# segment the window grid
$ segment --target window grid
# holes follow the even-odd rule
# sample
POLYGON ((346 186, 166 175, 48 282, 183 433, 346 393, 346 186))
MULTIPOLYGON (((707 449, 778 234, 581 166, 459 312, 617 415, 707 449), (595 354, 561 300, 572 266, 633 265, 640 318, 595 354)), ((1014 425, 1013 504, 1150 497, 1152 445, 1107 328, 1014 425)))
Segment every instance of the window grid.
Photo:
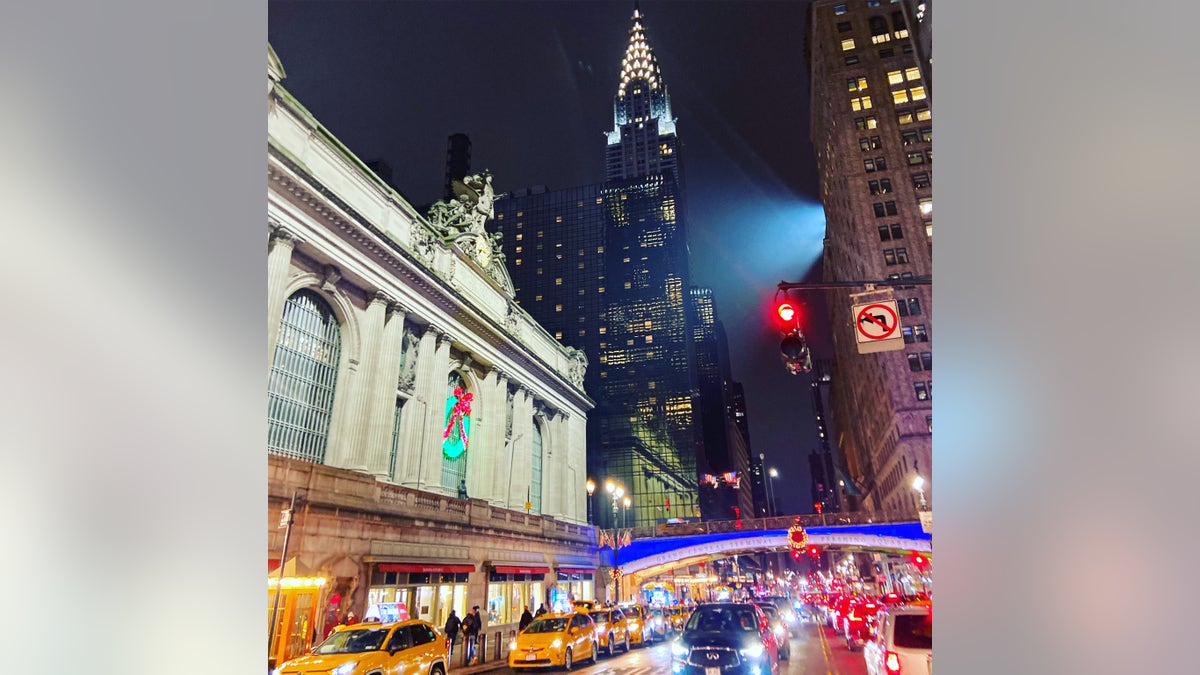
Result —
POLYGON ((543 439, 540 426, 535 420, 533 428, 532 469, 531 474, 530 493, 531 513, 542 514, 543 450, 543 439))
POLYGON ((328 304, 311 290, 301 290, 288 299, 285 305, 268 388, 268 452, 323 464, 326 449, 340 354, 340 328, 328 304))

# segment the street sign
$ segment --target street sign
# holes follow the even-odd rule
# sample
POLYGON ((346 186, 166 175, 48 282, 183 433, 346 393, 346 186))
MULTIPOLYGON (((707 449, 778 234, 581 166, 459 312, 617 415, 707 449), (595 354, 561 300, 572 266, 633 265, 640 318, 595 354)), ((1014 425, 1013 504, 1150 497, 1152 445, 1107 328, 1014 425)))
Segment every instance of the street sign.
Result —
POLYGON ((896 300, 884 300, 872 303, 852 305, 852 312, 856 342, 860 354, 864 354, 904 349, 904 346, 896 300))
POLYGON ((291 509, 282 509, 280 515, 280 519, 278 527, 281 529, 286 528, 291 514, 291 509))
POLYGON ((932 532, 932 511, 921 511, 919 514, 921 524, 923 532, 928 533, 932 532))

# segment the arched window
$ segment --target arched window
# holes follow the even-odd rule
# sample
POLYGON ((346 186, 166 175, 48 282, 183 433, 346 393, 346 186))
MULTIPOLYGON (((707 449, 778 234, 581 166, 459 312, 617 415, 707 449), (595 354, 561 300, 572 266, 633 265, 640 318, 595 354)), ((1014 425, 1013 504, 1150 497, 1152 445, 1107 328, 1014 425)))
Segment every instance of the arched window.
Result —
POLYGON ((308 290, 301 290, 290 297, 285 304, 268 387, 268 452, 323 463, 326 449, 340 354, 340 327, 329 305, 317 294, 308 290))
POLYGON ((447 393, 443 431, 442 487, 459 492, 465 491, 465 482, 467 462, 466 454, 469 447, 473 395, 467 391, 466 385, 461 375, 457 372, 452 372, 448 378, 447 393))
POLYGON ((540 423, 535 419, 533 424, 532 453, 532 463, 530 491, 531 512, 541 514, 542 510, 543 454, 543 438, 540 423))

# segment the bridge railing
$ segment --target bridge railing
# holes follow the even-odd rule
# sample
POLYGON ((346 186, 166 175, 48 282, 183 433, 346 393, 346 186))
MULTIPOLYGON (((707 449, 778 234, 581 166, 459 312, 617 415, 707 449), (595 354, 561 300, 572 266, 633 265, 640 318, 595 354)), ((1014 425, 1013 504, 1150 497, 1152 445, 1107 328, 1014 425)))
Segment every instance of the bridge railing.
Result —
MULTIPOLYGON (((632 539, 727 533, 741 531, 769 530, 786 529, 793 524, 795 515, 762 518, 682 523, 669 523, 633 528, 632 539)), ((798 516, 801 526, 805 528, 828 526, 859 525, 885 523, 916 522, 919 518, 913 511, 846 512, 819 515, 811 514, 798 516)))

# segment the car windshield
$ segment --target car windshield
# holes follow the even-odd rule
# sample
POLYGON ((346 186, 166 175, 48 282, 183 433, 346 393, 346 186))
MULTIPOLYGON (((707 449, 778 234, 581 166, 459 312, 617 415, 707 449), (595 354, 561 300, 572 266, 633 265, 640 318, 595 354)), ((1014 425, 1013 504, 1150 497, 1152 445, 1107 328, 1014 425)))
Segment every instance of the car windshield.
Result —
POLYGON ((767 614, 768 618, 773 619, 778 613, 778 609, 773 605, 764 603, 757 605, 767 614))
POLYGON ((657 617, 661 617, 662 615, 662 610, 657 608, 651 610, 652 615, 656 616, 657 617))
POLYGON ((932 649, 932 620, 930 615, 906 614, 900 614, 896 616, 893 641, 896 647, 919 649, 932 649))
POLYGON ((592 612, 590 615, 597 624, 603 624, 607 623, 608 617, 607 612, 592 612))
POLYGON ((563 632, 566 627, 567 619, 563 618, 546 618, 533 621, 525 631, 529 633, 554 633, 563 632))
POLYGON ((755 612, 750 607, 742 606, 730 606, 728 607, 712 607, 700 609, 693 613, 686 626, 686 630, 709 632, 740 631, 753 632, 758 630, 755 612))
POLYGON ((385 628, 368 628, 337 631, 313 650, 313 654, 331 654, 356 653, 380 650, 389 631, 385 628))

